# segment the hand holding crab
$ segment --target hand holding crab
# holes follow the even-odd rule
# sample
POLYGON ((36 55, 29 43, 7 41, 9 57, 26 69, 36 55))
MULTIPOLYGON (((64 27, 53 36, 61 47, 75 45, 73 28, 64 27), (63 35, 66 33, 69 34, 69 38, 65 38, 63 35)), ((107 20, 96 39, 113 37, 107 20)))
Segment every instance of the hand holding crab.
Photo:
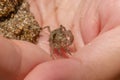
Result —
MULTIPOLYGON (((47 50, 48 43, 46 47, 42 46, 38 46, 32 45, 28 43, 19 41, 12 41, 1 38, 0 37, 0 41, 1 47, 0 54, 2 54, 0 59, 0 73, 4 76, 0 76, 0 77, 4 78, 8 78, 6 79, 1 79, 4 80, 15 80, 16 76, 19 80, 31 80, 114 80, 118 79, 119 80, 120 68, 120 35, 119 37, 120 32, 120 28, 118 25, 120 21, 119 14, 120 9, 119 8, 119 0, 94 0, 81 0, 73 1, 75 0, 68 1, 70 0, 50 0, 52 1, 46 0, 28 0, 30 1, 34 1, 30 4, 36 8, 32 9, 34 12, 38 10, 34 10, 35 9, 39 7, 38 11, 39 10, 44 9, 43 13, 40 11, 43 16, 41 18, 42 23, 46 23, 47 24, 52 23, 52 21, 50 23, 47 16, 46 19, 43 18, 47 15, 52 15, 51 12, 50 8, 55 10, 57 9, 52 7, 54 7, 53 3, 57 1, 62 3, 62 8, 60 3, 58 10, 61 12, 56 13, 55 16, 51 16, 52 19, 54 22, 53 18, 60 17, 65 17, 63 13, 63 8, 65 12, 64 12, 67 16, 67 18, 65 19, 61 19, 61 21, 66 22, 66 20, 71 23, 74 24, 74 29, 73 29, 75 41, 74 42, 76 50, 74 53, 76 53, 74 56, 68 59, 63 59, 50 61, 49 57, 50 56, 46 54, 47 50), (73 20, 69 21, 69 19, 73 19, 73 17, 71 17, 71 11, 77 13, 76 9, 77 10, 79 15, 72 15, 76 18, 73 20), (80 2, 83 2, 83 7, 79 6, 80 2), (75 10, 74 4, 78 4, 78 5, 75 10), (18 70, 19 77, 15 75, 18 70), (82 13, 82 20, 79 19, 81 16, 82 13), (42 50, 44 47, 46 51, 42 50), (83 44, 81 47, 77 45, 80 45, 83 44), (103 25, 101 25, 101 22, 103 22, 103 25), (82 44, 80 40, 84 42, 82 44), (12 75, 13 79, 10 79, 12 75), (41 6, 42 2, 44 4, 41 6), (70 18, 68 18, 69 14, 70 18), (48 62, 44 62, 47 61, 48 59, 48 62), (38 4, 38 6, 35 5, 38 4), (87 44, 90 43, 90 45, 87 44), (9 59, 8 57, 9 54, 9 59), (8 64, 11 63, 13 64, 8 64), (23 74, 26 73, 28 74, 23 74)), ((41 45, 45 44, 44 41, 47 38, 43 38, 43 44, 41 45)))

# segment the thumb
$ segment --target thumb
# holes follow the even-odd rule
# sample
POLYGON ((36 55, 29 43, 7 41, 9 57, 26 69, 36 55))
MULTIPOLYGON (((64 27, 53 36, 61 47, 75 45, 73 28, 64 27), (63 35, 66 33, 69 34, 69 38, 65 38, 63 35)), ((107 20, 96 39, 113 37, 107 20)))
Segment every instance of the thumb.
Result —
MULTIPOLYGON (((84 69, 84 66, 81 65, 80 67, 80 63, 78 61, 70 59, 64 59, 62 60, 58 60, 44 63, 39 65, 30 72, 24 80, 83 80, 82 78, 85 73, 86 72, 79 71, 82 69, 84 69)), ((85 78, 84 80, 86 80, 85 78)))

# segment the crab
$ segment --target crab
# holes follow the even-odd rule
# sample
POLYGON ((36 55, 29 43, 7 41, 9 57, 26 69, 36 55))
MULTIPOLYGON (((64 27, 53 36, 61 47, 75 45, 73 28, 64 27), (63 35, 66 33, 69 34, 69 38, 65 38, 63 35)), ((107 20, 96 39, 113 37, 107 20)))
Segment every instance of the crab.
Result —
POLYGON ((58 56, 63 57, 68 57, 68 55, 72 55, 71 54, 69 46, 73 43, 74 38, 72 32, 70 30, 66 30, 66 28, 64 26, 60 25, 60 28, 54 29, 56 30, 51 31, 49 26, 44 27, 44 28, 48 28, 48 29, 50 33, 49 41, 50 49, 50 54, 53 59, 54 59, 58 56))

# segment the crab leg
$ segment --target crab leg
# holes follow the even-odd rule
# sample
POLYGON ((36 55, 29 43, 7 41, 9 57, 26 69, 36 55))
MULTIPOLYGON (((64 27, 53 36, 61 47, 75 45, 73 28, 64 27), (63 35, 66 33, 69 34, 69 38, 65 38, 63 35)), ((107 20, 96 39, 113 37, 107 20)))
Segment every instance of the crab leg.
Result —
POLYGON ((51 31, 50 26, 46 26, 41 29, 43 29, 47 28, 50 33, 51 33, 51 31))

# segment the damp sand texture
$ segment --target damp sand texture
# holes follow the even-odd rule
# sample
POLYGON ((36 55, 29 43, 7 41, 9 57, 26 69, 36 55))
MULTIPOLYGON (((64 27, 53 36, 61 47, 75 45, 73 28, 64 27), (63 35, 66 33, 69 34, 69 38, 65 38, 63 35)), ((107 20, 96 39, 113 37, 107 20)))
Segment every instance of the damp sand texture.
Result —
POLYGON ((37 43, 40 31, 41 31, 41 29, 38 23, 35 19, 32 13, 31 14, 29 7, 31 6, 25 1, 23 1, 21 0, 17 2, 17 0, 14 1, 16 1, 14 4, 12 0, 1 0, 0 3, 0 35, 2 35, 7 38, 9 39, 13 39, 26 41, 34 43, 37 43), (7 5, 3 7, 2 5, 5 5, 6 3, 7 5), (7 2, 4 2, 5 1, 7 2), (7 9, 8 8, 10 9, 7 9))

